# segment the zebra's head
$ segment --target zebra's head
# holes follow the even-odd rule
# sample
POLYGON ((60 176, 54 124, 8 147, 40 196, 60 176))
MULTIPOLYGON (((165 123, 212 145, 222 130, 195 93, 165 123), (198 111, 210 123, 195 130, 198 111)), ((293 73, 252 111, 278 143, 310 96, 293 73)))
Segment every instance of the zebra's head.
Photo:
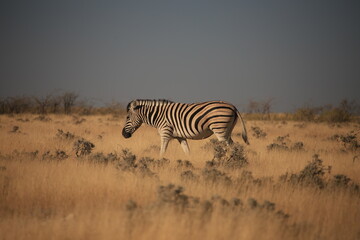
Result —
POLYGON ((143 121, 142 120, 141 115, 139 111, 141 109, 142 105, 139 105, 138 101, 135 100, 135 101, 130 102, 127 107, 127 111, 126 122, 124 127, 122 131, 122 136, 123 134, 124 138, 130 138, 135 131, 140 127, 143 121))

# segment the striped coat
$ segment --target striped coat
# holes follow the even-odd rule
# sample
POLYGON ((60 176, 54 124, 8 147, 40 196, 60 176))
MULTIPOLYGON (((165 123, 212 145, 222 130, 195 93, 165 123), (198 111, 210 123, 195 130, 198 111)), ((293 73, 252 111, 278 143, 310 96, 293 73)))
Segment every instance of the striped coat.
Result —
POLYGON ((161 140, 161 149, 160 153, 164 154, 168 144, 171 139, 177 139, 180 143, 186 153, 189 153, 189 148, 187 143, 187 139, 195 139, 193 140, 203 139, 215 134, 219 141, 224 141, 230 145, 233 143, 231 136, 232 131, 238 119, 242 121, 243 130, 242 135, 244 142, 248 144, 247 134, 244 122, 240 114, 232 104, 220 101, 211 101, 200 103, 184 104, 186 103, 177 103, 166 100, 134 100, 129 103, 127 107, 127 116, 125 125, 122 132, 124 137, 128 138, 144 123, 152 126, 158 129, 161 140))

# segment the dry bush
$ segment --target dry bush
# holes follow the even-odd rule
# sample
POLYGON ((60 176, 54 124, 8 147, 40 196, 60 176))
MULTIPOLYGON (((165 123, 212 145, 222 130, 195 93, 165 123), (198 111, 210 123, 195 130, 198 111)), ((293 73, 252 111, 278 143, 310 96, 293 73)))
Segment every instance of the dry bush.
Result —
POLYGON ((271 186, 275 187, 276 183, 277 184, 273 179, 272 177, 264 177, 258 178, 254 177, 252 172, 250 171, 245 170, 243 171, 242 171, 240 176, 234 180, 235 184, 239 186, 240 189, 244 189, 267 186, 271 186))
MULTIPOLYGON (((326 172, 330 172, 331 168, 329 166, 327 167, 323 166, 323 162, 316 153, 313 157, 312 161, 307 164, 303 170, 301 170, 299 174, 292 174, 288 180, 293 183, 296 184, 300 184, 306 186, 315 186, 321 188, 323 188, 325 184, 324 181, 324 175, 326 172)), ((287 175, 283 176, 284 180, 287 180, 287 175)))
POLYGON ((341 143, 344 149, 342 150, 347 151, 356 151, 360 149, 360 144, 357 139, 357 133, 354 132, 356 131, 352 131, 344 135, 339 134, 335 134, 328 139, 332 140, 336 140, 341 143))
POLYGON ((36 117, 33 119, 33 120, 45 122, 48 122, 52 120, 50 117, 44 115, 40 115, 36 117))
POLYGON ((16 121, 23 122, 29 122, 31 121, 27 118, 19 118, 17 119, 16 120, 16 121))
POLYGON ((168 166, 170 164, 170 160, 165 158, 163 158, 156 160, 154 158, 146 157, 142 157, 138 162, 140 163, 138 164, 146 165, 153 168, 162 168, 168 166))
POLYGON ((215 139, 212 139, 205 147, 205 148, 209 148, 209 147, 213 148, 214 154, 214 156, 212 160, 206 162, 206 166, 209 167, 223 167, 229 169, 238 169, 248 165, 248 161, 245 155, 244 148, 243 146, 237 143, 235 143, 231 146, 227 146, 225 142, 221 142, 215 139))
POLYGON ((189 170, 185 171, 183 171, 180 176, 182 181, 193 181, 195 182, 199 180, 199 176, 193 173, 193 171, 189 170))
POLYGON ((57 138, 64 140, 71 140, 75 139, 76 135, 75 137, 75 134, 71 133, 68 131, 69 132, 65 132, 61 129, 56 130, 58 131, 56 135, 57 138))
POLYGON ((90 154, 87 158, 90 162, 98 164, 102 164, 115 163, 119 161, 120 160, 119 156, 115 153, 111 153, 105 154, 101 152, 97 152, 99 153, 90 154))
POLYGON ((76 125, 78 125, 86 121, 86 119, 84 118, 79 118, 79 117, 74 115, 73 117, 72 115, 73 119, 73 123, 76 125))
POLYGON ((188 160, 183 160, 179 159, 175 162, 177 163, 177 168, 180 169, 194 169, 194 167, 192 163, 188 160))
POLYGON ((183 191, 184 191, 183 187, 179 186, 176 186, 172 184, 170 184, 166 186, 160 186, 158 189, 158 203, 161 205, 170 205, 175 207, 182 211, 183 211, 187 208, 191 207, 191 205, 195 203, 195 204, 199 202, 199 200, 197 199, 184 194, 183 191))
POLYGON ((56 150, 54 154, 53 155, 50 151, 46 151, 42 156, 42 160, 50 161, 57 160, 57 161, 59 160, 63 160, 68 158, 69 157, 66 153, 65 151, 61 150, 56 150))
POLYGON ((116 163, 116 168, 122 171, 129 172, 139 175, 143 177, 152 177, 157 178, 157 175, 149 169, 148 165, 149 163, 156 164, 167 164, 168 160, 167 159, 156 161, 152 159, 148 158, 143 158, 139 160, 141 161, 136 161, 136 155, 135 155, 128 149, 123 149, 120 157, 116 163))
POLYGON ((9 132, 14 133, 20 133, 20 127, 18 126, 13 126, 11 131, 9 132))
POLYGON ((92 142, 88 141, 83 138, 80 138, 75 141, 73 145, 73 150, 74 150, 77 157, 80 157, 88 155, 92 152, 92 150, 95 146, 92 142))
POLYGON ((312 161, 307 164, 299 173, 295 174, 289 174, 287 173, 279 177, 281 181, 287 182, 299 186, 311 187, 315 187, 321 189, 333 189, 335 188, 349 191, 356 194, 360 194, 360 189, 359 185, 353 182, 350 178, 345 175, 341 174, 336 174, 330 179, 325 177, 326 174, 330 175, 332 167, 323 165, 323 159, 322 161, 316 153, 313 157, 312 161))
POLYGON ((267 150, 271 151, 272 150, 283 150, 296 151, 300 151, 304 150, 304 143, 302 142, 296 142, 290 145, 291 141, 289 138, 290 137, 289 134, 282 136, 279 136, 274 140, 275 141, 267 146, 267 150))
POLYGON ((129 149, 123 149, 122 152, 120 160, 117 164, 117 168, 118 168, 124 171, 130 171, 136 168, 137 166, 136 161, 135 163, 136 157, 129 149))
POLYGON ((259 139, 260 138, 265 138, 267 134, 263 130, 258 127, 253 127, 252 125, 251 129, 253 133, 252 136, 254 136, 254 137, 259 139))
POLYGON ((353 181, 352 180, 352 179, 345 175, 341 174, 337 174, 333 176, 333 177, 328 183, 327 187, 330 188, 337 190, 339 189, 342 190, 347 190, 351 192, 351 193, 360 194, 360 186, 353 181))
POLYGON ((214 168, 204 168, 202 172, 202 177, 203 179, 206 183, 216 185, 216 184, 225 185, 231 185, 232 183, 232 181, 230 177, 226 175, 226 173, 220 171, 214 168))

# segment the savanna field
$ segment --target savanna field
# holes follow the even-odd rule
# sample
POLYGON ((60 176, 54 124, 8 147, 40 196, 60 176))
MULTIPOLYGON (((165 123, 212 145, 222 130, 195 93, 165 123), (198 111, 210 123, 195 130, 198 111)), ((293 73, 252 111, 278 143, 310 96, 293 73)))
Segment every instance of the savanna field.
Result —
POLYGON ((0 239, 174 239, 360 239, 360 158, 359 123, 352 122, 337 124, 291 121, 258 121, 245 118, 250 144, 245 146, 241 138, 241 123, 237 124, 233 132, 234 146, 229 148, 216 141, 214 137, 199 141, 189 141, 191 156, 186 156, 176 139, 170 143, 164 158, 159 158, 160 140, 156 129, 143 125, 130 139, 124 139, 121 134, 125 116, 100 115, 86 116, 18 114, 20 115, 0 115, 0 239))

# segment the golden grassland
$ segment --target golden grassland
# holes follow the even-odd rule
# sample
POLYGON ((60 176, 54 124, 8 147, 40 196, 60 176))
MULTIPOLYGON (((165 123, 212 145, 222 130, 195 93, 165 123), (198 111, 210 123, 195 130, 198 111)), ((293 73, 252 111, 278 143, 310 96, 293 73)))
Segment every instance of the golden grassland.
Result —
MULTIPOLYGON (((189 141, 191 155, 186 157, 177 141, 172 141, 165 156, 170 162, 160 161, 155 164, 149 163, 145 171, 139 164, 139 160, 144 157, 159 159, 159 138, 156 130, 144 125, 129 139, 124 139, 121 135, 124 119, 111 116, 71 116, 51 115, 41 119, 34 115, 0 116, 0 239, 360 239, 360 162, 359 149, 347 149, 345 145, 333 139, 335 134, 344 135, 352 131, 359 132, 359 124, 351 123, 338 125, 276 121, 246 121, 250 145, 243 148, 248 165, 234 169, 218 166, 211 177, 205 174, 207 161, 214 159, 214 151, 209 145, 209 139, 198 141, 189 141), (314 158, 315 153, 323 160, 320 175, 323 186, 291 180, 289 176, 299 174, 314 158), (57 136, 59 128, 91 142, 96 145, 89 156, 77 157, 74 148, 74 139, 67 139, 57 136), (288 135, 282 143, 290 146, 297 142, 303 142, 303 149, 270 150, 266 148, 279 137, 288 135), (106 163, 92 162, 90 156, 96 153, 112 154, 121 159, 106 163), (118 163, 127 158, 122 149, 129 149, 136 157, 135 164, 126 169, 118 163), (266 137, 256 138, 251 127, 258 127, 266 133, 266 137), (334 185, 334 176, 340 174, 348 179, 334 185), (178 159, 189 160, 192 166, 179 165, 178 159), (63 157, 54 154, 60 150, 68 156, 63 157)), ((233 133, 233 141, 243 144, 240 134, 241 126, 239 122, 233 133)))

